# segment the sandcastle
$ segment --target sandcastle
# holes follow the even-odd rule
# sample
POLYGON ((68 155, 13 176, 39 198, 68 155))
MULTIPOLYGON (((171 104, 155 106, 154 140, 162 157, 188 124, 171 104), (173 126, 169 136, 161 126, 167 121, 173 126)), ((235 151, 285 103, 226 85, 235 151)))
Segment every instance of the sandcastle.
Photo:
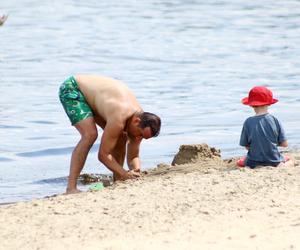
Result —
POLYGON ((192 144, 190 145, 181 145, 179 149, 179 152, 175 155, 173 160, 171 164, 174 166, 174 165, 178 165, 195 163, 203 161, 205 161, 213 159, 220 159, 221 157, 221 151, 218 149, 211 147, 210 147, 206 144, 192 144))

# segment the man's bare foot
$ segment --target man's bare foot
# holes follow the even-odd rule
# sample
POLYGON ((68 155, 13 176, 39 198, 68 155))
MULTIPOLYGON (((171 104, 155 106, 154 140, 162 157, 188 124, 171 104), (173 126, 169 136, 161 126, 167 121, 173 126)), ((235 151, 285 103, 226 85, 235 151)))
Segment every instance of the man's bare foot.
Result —
POLYGON ((75 189, 71 189, 67 188, 66 191, 65 195, 66 194, 74 194, 82 192, 82 191, 76 188, 75 189))

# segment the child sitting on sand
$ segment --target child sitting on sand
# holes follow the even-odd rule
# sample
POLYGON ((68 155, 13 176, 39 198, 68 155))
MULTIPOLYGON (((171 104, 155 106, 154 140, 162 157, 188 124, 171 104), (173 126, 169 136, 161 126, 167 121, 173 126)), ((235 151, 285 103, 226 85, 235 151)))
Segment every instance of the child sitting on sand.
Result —
POLYGON ((246 166, 253 168, 260 166, 294 166, 294 161, 288 155, 283 156, 279 151, 278 146, 287 148, 288 144, 282 124, 272 115, 268 113, 268 106, 276 103, 278 100, 273 98, 273 93, 267 88, 262 86, 258 86, 251 89, 248 96, 242 99, 243 104, 253 107, 256 115, 248 118, 244 123, 240 139, 240 145, 245 147, 248 151, 247 156, 238 160, 237 165, 241 167, 246 166))

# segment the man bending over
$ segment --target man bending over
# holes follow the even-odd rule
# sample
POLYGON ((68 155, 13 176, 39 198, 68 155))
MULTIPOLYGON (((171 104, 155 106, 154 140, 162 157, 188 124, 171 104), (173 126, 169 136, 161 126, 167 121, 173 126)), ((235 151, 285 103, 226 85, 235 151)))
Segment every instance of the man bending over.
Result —
POLYGON ((157 115, 143 111, 134 94, 125 84, 117 80, 105 77, 88 75, 77 75, 69 78, 60 86, 59 93, 60 100, 73 126, 77 129, 81 136, 80 140, 74 149, 71 156, 70 170, 66 192, 67 194, 81 192, 77 188, 77 179, 84 166, 87 156, 91 148, 98 136, 97 125, 103 129, 103 132, 98 154, 98 159, 109 169, 113 172, 115 180, 125 180, 139 177, 141 166, 139 156, 139 150, 142 139, 146 139, 157 136, 160 133, 161 121, 157 115), (123 168, 126 152, 127 150, 127 162, 129 169, 127 172, 123 168))

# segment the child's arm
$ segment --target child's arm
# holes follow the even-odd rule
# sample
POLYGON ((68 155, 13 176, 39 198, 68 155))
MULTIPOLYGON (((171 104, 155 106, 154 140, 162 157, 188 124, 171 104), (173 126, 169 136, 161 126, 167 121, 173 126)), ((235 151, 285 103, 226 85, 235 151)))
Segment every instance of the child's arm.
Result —
POLYGON ((278 146, 283 147, 288 147, 288 142, 289 141, 285 140, 281 142, 280 142, 278 146))
POLYGON ((248 136, 247 126, 246 125, 246 120, 243 125, 243 126, 240 138, 240 143, 239 141, 240 146, 242 146, 246 148, 248 151, 250 148, 250 144, 248 136))
POLYGON ((278 121, 278 127, 279 125, 278 131, 279 135, 278 133, 278 146, 283 147, 287 147, 288 145, 287 139, 286 136, 285 131, 280 121, 278 121))

